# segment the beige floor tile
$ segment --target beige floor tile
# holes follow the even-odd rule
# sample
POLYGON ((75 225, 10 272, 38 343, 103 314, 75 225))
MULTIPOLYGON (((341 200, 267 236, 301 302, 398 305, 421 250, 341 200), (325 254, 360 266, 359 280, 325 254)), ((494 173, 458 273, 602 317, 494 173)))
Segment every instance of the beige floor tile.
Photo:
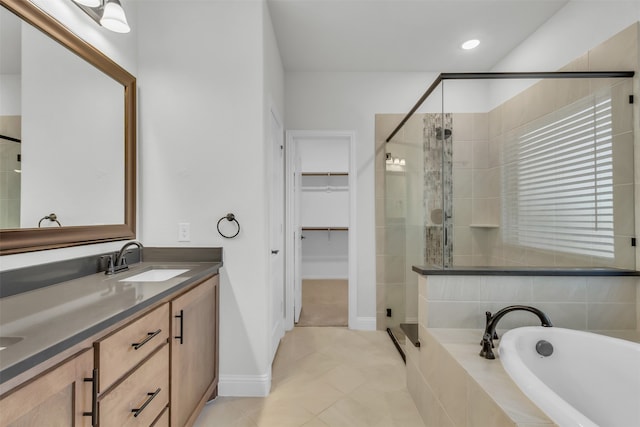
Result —
POLYGON ((258 398, 221 397, 220 397, 207 404, 193 427, 201 427, 217 425, 224 426, 229 426, 245 417, 250 412, 254 410, 261 404, 264 399, 258 398))
POLYGON ((286 399, 277 400, 273 401, 269 399, 265 399, 263 406, 255 411, 250 413, 249 416, 255 423, 259 427, 299 427, 310 421, 315 415, 304 408, 299 406, 296 402, 286 399))
POLYGON ((402 361, 385 331, 354 331, 339 327, 302 327, 288 332, 282 340, 272 367, 272 388, 269 396, 262 398, 220 397, 205 407, 194 426, 253 427, 406 427, 423 426, 420 416, 406 388, 406 370, 402 361))
POLYGON ((347 397, 337 402, 317 417, 331 427, 386 427, 393 426, 391 416, 385 408, 375 408, 361 403, 349 397, 347 397))
POLYGON ((361 385, 366 381, 366 375, 360 369, 350 366, 340 365, 321 376, 322 379, 344 393, 349 393, 361 385))
POLYGON ((303 426, 304 427, 328 427, 328 425, 319 419, 318 418, 314 418, 303 426))
MULTIPOLYGON (((258 427, 256 423, 250 418, 247 416, 243 416, 243 417, 237 420, 232 424, 228 425, 231 427, 258 427)), ((223 424, 213 424, 216 425, 225 425, 223 424)))

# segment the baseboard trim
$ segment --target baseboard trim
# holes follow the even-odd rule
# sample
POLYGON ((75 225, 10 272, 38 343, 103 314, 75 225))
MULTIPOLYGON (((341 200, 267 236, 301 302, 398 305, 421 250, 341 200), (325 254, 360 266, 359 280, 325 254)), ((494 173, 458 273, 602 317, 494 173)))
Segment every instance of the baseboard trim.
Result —
POLYGON ((360 330, 372 330, 370 331, 376 330, 376 317, 353 317, 349 319, 349 329, 360 330))
POLYGON ((260 375, 220 375, 218 387, 218 394, 221 396, 244 397, 264 397, 269 394, 271 386, 271 373, 260 375))

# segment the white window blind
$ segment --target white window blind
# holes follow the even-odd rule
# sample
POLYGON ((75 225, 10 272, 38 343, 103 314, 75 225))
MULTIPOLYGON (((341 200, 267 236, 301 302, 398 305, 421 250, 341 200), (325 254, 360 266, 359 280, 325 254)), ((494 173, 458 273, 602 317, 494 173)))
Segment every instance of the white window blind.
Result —
POLYGON ((503 170, 503 217, 505 226, 504 237, 507 243, 523 246, 568 253, 610 258, 614 258, 612 130, 611 98, 608 93, 583 99, 532 123, 523 130, 508 137, 505 146, 505 166, 503 170))

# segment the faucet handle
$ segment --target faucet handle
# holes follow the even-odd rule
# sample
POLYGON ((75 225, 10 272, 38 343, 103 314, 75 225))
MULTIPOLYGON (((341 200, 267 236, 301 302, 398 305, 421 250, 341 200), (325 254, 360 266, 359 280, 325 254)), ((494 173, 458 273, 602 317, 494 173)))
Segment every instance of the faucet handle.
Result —
POLYGON ((108 254, 110 255, 104 255, 100 257, 101 262, 101 266, 104 265, 105 260, 107 263, 107 265, 105 270, 105 274, 109 275, 115 273, 115 268, 113 254, 108 254))
MULTIPOLYGON (((492 314, 490 311, 486 311, 485 313, 486 319, 485 330, 487 330, 490 322, 492 318, 492 314)), ((492 339, 497 339, 499 338, 497 332, 494 331, 492 339)))

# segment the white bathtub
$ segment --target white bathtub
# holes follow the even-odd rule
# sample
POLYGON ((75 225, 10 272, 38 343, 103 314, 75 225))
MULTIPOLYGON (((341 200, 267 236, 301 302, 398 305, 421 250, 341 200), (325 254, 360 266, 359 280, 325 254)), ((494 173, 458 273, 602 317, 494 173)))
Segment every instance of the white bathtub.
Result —
POLYGON ((640 427, 640 344, 592 333, 553 327, 521 327, 506 332, 499 342, 499 357, 506 371, 523 392, 560 427, 578 426, 583 427, 640 427), (544 339, 553 345, 553 352, 548 358, 537 353, 535 344, 544 339))

